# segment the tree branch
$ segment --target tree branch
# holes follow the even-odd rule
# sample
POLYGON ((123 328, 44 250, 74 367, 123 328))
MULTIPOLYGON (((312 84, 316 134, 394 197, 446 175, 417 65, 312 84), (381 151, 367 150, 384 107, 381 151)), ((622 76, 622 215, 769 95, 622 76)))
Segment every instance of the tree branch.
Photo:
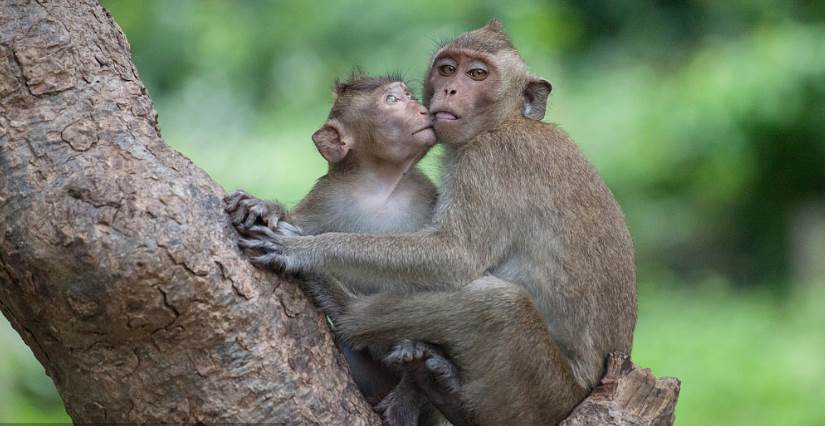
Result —
POLYGON ((161 142, 155 111, 131 62, 128 42, 109 14, 93 0, 46 2, 5 0, 0 7, 0 308, 36 355, 54 381, 71 417, 77 422, 263 422, 301 424, 378 424, 378 419, 354 387, 322 318, 294 284, 253 268, 237 249, 235 232, 228 223, 222 207, 223 190, 191 162, 161 142))
POLYGON ((621 426, 664 426, 673 424, 675 417, 675 408, 681 385, 678 379, 670 377, 656 378, 649 369, 642 369, 635 366, 626 354, 611 354, 607 361, 606 375, 599 384, 583 402, 578 405, 568 417, 562 422, 561 426, 609 425, 621 426))

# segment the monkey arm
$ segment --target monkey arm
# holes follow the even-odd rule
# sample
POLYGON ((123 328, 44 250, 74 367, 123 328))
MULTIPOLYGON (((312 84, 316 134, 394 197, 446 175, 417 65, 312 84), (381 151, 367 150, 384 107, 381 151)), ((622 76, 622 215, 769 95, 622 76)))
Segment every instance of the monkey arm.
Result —
POLYGON ((382 280, 389 287, 398 287, 433 290, 453 287, 464 284, 482 275, 484 269, 463 247, 444 235, 430 230, 412 233, 392 235, 368 235, 337 233, 330 233, 309 237, 289 239, 284 243, 284 254, 287 259, 286 267, 304 270, 320 270, 347 275, 358 274, 372 278, 368 281, 382 280))

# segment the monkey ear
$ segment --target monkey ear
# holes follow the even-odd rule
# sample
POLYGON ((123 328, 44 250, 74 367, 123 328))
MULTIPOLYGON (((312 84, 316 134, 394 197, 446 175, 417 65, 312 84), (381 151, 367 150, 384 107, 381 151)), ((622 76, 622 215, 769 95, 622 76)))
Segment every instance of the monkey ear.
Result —
POLYGON ((351 139, 346 133, 344 127, 338 120, 330 119, 318 130, 312 135, 312 139, 321 155, 329 162, 333 163, 338 162, 345 158, 352 145, 351 139))
POLYGON ((552 85, 546 80, 538 78, 532 78, 527 84, 523 93, 523 114, 526 118, 539 121, 544 118, 546 110, 548 97, 552 89, 552 85))

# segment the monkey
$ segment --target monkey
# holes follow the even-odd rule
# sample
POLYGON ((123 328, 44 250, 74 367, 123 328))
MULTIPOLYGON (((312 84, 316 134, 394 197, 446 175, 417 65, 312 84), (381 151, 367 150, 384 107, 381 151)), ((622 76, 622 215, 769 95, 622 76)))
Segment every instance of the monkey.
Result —
MULTIPOLYGON (((419 104, 403 80, 397 76, 372 77, 356 72, 349 80, 335 85, 336 97, 327 121, 312 136, 315 146, 328 163, 328 173, 320 178, 303 200, 290 212, 280 204, 257 199, 239 190, 226 197, 226 211, 242 236, 251 238, 277 229, 295 235, 314 235, 332 231, 378 234, 419 230, 430 222, 437 196, 436 188, 430 180, 415 164, 436 141, 428 111, 419 104)), ((350 365, 356 383, 369 402, 377 407, 388 424, 418 424, 419 416, 427 417, 424 421, 437 421, 437 416, 426 406, 426 398, 416 388, 412 381, 375 362, 370 354, 355 351, 339 340, 339 347, 350 365)), ((346 282, 335 281, 332 276, 304 276, 304 289, 335 323, 340 316, 342 307, 359 293, 369 294, 376 284, 365 281, 357 292, 349 290, 346 282)), ((388 357, 388 362, 400 357, 411 356, 403 350, 427 351, 440 368, 455 368, 436 349, 420 342, 406 342, 393 351, 384 346, 371 348, 371 353, 388 357)))
POLYGON ((621 209, 609 189, 569 136, 554 124, 543 122, 552 84, 532 74, 498 21, 494 20, 482 28, 461 34, 434 53, 424 83, 424 102, 432 117, 438 142, 444 146, 441 183, 432 223, 418 231, 379 235, 328 233, 311 236, 268 235, 257 242, 263 253, 257 260, 292 271, 327 271, 348 276, 347 281, 357 283, 378 278, 384 289, 350 301, 340 319, 338 332, 355 347, 396 342, 407 339, 440 345, 460 370, 460 385, 456 390, 466 423, 491 424, 557 424, 584 398, 603 376, 607 354, 615 351, 630 354, 636 318, 636 290, 633 245, 621 209))

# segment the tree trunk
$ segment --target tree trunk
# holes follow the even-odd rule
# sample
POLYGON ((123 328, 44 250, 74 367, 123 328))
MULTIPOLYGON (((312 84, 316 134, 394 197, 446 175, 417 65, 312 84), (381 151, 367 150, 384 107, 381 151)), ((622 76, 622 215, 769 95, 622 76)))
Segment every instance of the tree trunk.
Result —
MULTIPOLYGON (((191 162, 161 142, 154 108, 130 60, 128 42, 109 14, 94 0, 0 0, 0 308, 54 381, 70 416, 77 422, 263 422, 279 424, 379 424, 378 419, 355 389, 321 315, 309 304, 295 284, 251 267, 236 247, 236 235, 222 209, 223 190, 191 162)), ((618 415, 615 411, 637 406, 614 395, 636 395, 652 386, 672 402, 646 411, 671 420, 679 383, 668 382, 663 389, 654 379, 623 381, 632 371, 624 358, 612 367, 604 384, 573 413, 567 424, 658 424, 618 415)))
POLYGON ((154 109, 130 59, 128 42, 109 14, 95 0, 49 1, 2 0, 0 7, 0 308, 52 377, 70 415, 75 422, 260 422, 302 424, 378 424, 377 418, 353 385, 321 316, 293 284, 253 268, 239 253, 234 232, 222 208, 223 190, 191 162, 161 142, 154 109))

